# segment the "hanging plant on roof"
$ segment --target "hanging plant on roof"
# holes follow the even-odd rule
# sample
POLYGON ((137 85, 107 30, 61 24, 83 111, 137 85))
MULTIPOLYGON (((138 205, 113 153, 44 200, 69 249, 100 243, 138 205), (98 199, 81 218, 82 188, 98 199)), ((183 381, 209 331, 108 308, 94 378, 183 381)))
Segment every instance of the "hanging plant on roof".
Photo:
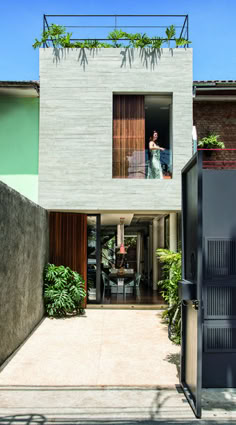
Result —
POLYGON ((109 33, 107 37, 109 42, 101 42, 98 40, 71 41, 72 33, 67 32, 65 27, 57 24, 51 24, 42 34, 40 39, 36 38, 33 47, 35 49, 47 45, 47 42, 52 42, 54 48, 102 48, 125 48, 129 47, 138 48, 143 48, 147 47, 160 49, 162 45, 166 43, 170 48, 170 41, 175 39, 176 47, 184 46, 192 42, 184 38, 175 38, 176 31, 174 26, 172 25, 166 28, 166 34, 167 38, 155 37, 150 38, 145 32, 144 34, 138 33, 128 33, 120 29, 115 29, 109 33), (122 40, 127 40, 128 45, 120 42, 122 40))

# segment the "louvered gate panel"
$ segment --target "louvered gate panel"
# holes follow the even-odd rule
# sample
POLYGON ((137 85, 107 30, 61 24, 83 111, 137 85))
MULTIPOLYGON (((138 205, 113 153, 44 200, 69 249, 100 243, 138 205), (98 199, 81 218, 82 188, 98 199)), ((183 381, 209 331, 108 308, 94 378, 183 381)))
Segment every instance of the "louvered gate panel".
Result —
POLYGON ((226 286, 225 283, 222 287, 222 282, 218 282, 220 283, 216 286, 210 285, 206 287, 206 291, 205 298, 206 301, 205 306, 205 318, 210 319, 229 319, 236 318, 236 304, 234 300, 236 299, 236 286, 226 286))
POLYGON ((210 325, 212 326, 206 326, 205 332, 204 347, 205 352, 223 352, 221 351, 230 352, 236 352, 236 327, 229 327, 226 325, 214 325, 216 326, 210 325))
POLYGON ((204 319, 203 328, 203 361, 202 365, 203 387, 236 387, 236 213, 236 189, 235 185, 236 175, 236 170, 207 170, 203 171, 203 200, 202 204, 203 216, 204 263, 203 282, 203 315, 204 319))
POLYGON ((211 279, 221 277, 231 277, 236 275, 236 243, 234 240, 226 239, 217 239, 211 238, 207 239, 206 248, 206 278, 211 279))

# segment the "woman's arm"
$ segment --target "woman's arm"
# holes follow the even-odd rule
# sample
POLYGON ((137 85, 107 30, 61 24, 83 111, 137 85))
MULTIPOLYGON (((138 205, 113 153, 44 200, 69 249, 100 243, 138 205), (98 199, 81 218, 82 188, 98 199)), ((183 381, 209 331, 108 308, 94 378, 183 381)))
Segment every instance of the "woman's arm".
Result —
POLYGON ((164 151, 165 149, 157 145, 153 142, 151 142, 153 141, 149 142, 149 149, 152 150, 159 150, 164 151))

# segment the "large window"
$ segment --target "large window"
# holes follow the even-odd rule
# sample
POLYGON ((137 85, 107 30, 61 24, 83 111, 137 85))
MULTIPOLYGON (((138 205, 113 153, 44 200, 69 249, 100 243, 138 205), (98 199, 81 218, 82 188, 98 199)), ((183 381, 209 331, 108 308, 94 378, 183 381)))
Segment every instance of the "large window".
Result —
POLYGON ((171 136, 171 96, 147 95, 114 95, 113 100, 113 178, 125 178, 158 179, 171 178, 172 174, 172 158, 170 146, 171 136))

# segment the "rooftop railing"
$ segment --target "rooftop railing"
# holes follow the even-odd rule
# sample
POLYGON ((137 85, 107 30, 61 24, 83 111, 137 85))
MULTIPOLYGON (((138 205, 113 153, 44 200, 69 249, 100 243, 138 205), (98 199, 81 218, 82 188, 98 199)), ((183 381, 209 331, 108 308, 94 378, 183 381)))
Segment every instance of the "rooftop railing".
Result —
MULTIPOLYGON (((115 39, 108 37, 109 32, 116 30, 121 30, 127 33, 147 35, 151 39, 159 38, 168 43, 168 47, 175 47, 176 39, 182 39, 189 40, 189 20, 188 15, 43 15, 43 32, 47 31, 52 24, 63 26, 69 34, 72 32, 71 43, 82 42, 87 40, 103 42, 110 42, 115 39), (167 39, 166 33, 166 29, 172 26, 176 29, 173 37, 167 39)), ((121 41, 124 46, 129 46, 129 38, 120 38, 115 41, 121 41)), ((44 47, 53 47, 53 40, 49 39, 44 43, 44 47)), ((187 43, 184 47, 188 47, 187 43)))

